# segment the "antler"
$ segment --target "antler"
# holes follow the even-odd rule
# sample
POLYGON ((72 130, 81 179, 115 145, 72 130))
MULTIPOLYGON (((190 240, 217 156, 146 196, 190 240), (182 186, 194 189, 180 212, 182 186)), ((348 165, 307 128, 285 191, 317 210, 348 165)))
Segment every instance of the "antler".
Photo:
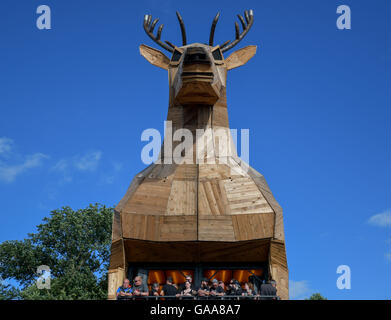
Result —
POLYGON ((220 12, 218 12, 215 17, 212 23, 210 34, 209 41, 209 46, 213 46, 214 36, 214 34, 216 26, 217 23, 220 15, 220 12))
POLYGON ((174 52, 174 45, 167 41, 164 41, 167 43, 164 43, 160 40, 161 36, 162 30, 164 26, 162 23, 158 29, 157 34, 158 35, 154 36, 153 31, 156 25, 159 20, 158 18, 156 19, 151 23, 152 19, 152 16, 148 14, 144 16, 144 21, 143 26, 145 31, 150 38, 159 45, 170 52, 174 52))
MULTIPOLYGON (((156 37, 153 33, 155 26, 159 20, 157 17, 152 23, 152 16, 148 14, 144 16, 144 21, 143 26, 145 31, 150 38, 159 45, 170 52, 174 52, 175 45, 168 41, 161 42, 161 36, 162 30, 164 26, 162 23, 158 29, 156 37)), ((176 12, 178 20, 180 25, 182 36, 182 40, 183 46, 187 44, 185 28, 183 20, 179 13, 180 12, 176 12)))
POLYGON ((186 37, 186 33, 184 23, 182 18, 178 11, 177 10, 176 14, 180 25, 182 37, 182 44, 184 47, 187 43, 186 37))
MULTIPOLYGON (((222 52, 225 52, 229 50, 239 43, 245 36, 248 32, 252 26, 254 21, 253 10, 249 10, 244 12, 245 20, 241 15, 237 15, 241 23, 243 29, 242 33, 240 33, 239 28, 239 26, 237 22, 235 22, 235 40, 231 42, 232 41, 227 41, 220 46, 222 52)), ((213 21, 210 36, 209 45, 213 47, 213 41, 214 31, 217 21, 219 17, 218 13, 213 21)))

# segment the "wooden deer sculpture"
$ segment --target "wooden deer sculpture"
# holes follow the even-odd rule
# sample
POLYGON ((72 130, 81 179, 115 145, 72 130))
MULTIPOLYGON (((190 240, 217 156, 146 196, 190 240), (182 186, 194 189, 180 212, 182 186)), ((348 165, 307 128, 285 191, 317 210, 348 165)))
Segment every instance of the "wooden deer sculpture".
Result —
POLYGON ((109 298, 115 298, 115 290, 125 276, 141 270, 147 277, 153 270, 177 267, 181 269, 191 270, 198 281, 205 270, 218 267, 228 269, 256 270, 256 266, 262 266, 264 273, 277 282, 278 293, 281 298, 288 299, 288 273, 285 246, 282 209, 274 198, 263 176, 252 168, 244 164, 237 155, 229 128, 226 93, 227 71, 242 66, 256 54, 256 46, 248 46, 234 52, 225 59, 223 54, 237 45, 249 31, 254 21, 253 10, 245 11, 244 18, 238 14, 242 29, 235 22, 236 40, 226 42, 221 45, 214 45, 214 33, 219 14, 213 20, 208 45, 199 43, 187 44, 185 28, 182 17, 177 13, 182 35, 182 46, 178 47, 168 41, 161 41, 163 25, 159 27, 155 37, 154 31, 159 19, 152 20, 151 15, 146 15, 143 24, 145 32, 157 44, 172 54, 171 59, 157 49, 144 45, 139 46, 141 55, 152 64, 169 72, 169 105, 165 138, 159 160, 135 176, 125 195, 116 207, 113 222, 112 243, 109 273, 109 298), (190 133, 192 152, 179 153, 171 152, 184 141, 174 135, 180 130, 190 133))

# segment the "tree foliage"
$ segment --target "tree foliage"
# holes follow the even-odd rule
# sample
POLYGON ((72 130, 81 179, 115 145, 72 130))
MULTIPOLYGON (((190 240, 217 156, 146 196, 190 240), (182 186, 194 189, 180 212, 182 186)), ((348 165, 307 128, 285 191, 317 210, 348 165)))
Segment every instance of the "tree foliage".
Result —
POLYGON ((307 299, 305 300, 327 300, 327 298, 326 298, 319 293, 315 293, 313 294, 307 299))
POLYGON ((0 300, 10 300, 16 298, 18 294, 18 292, 16 289, 9 285, 3 283, 3 282, 0 278, 0 300))
MULTIPOLYGON (((107 273, 110 251, 113 208, 109 208, 96 204, 75 211, 68 207, 52 211, 50 217, 43 218, 43 223, 37 226, 37 232, 29 234, 26 239, 19 241, 6 241, 0 244, 0 276, 4 279, 9 279, 18 282, 17 297, 23 299, 105 299, 107 295, 107 273), (37 268, 41 265, 46 265, 50 267, 51 289, 38 289, 36 283, 38 277, 37 268)), ((5 288, 3 298, 12 298, 8 293, 10 288, 5 288)))

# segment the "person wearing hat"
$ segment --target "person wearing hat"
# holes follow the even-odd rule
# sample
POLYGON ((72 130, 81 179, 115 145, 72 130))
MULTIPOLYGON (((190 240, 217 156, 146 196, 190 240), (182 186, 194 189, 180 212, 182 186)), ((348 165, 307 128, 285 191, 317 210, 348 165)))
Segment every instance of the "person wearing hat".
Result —
POLYGON ((221 285, 220 287, 218 280, 217 279, 213 279, 212 282, 212 286, 210 289, 210 294, 209 296, 213 298, 219 298, 225 295, 225 292, 221 285))
POLYGON ((242 290, 239 281, 238 281, 235 279, 231 279, 230 283, 228 287, 227 295, 236 296, 241 296, 242 294, 242 290))
POLYGON ((209 289, 210 291, 208 284, 209 280, 206 278, 202 278, 200 287, 198 291, 198 296, 200 300, 202 300, 207 299, 207 298, 209 295, 209 289))

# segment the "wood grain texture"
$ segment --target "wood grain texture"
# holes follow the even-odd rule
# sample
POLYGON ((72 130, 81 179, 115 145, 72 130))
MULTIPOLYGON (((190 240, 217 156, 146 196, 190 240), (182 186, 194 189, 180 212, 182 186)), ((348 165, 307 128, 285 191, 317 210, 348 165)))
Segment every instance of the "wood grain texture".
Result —
POLYGON ((113 241, 111 247, 110 262, 109 269, 115 269, 119 267, 124 268, 126 264, 125 260, 126 260, 125 256, 124 247, 124 241, 125 240, 121 239, 119 240, 113 241))
POLYGON ((215 215, 213 216, 221 215, 225 215, 229 209, 227 205, 228 204, 226 196, 223 190, 219 180, 209 180, 207 181, 203 181, 199 183, 198 196, 198 213, 200 216, 205 215, 215 215))
POLYGON ((112 242, 122 239, 122 232, 121 217, 120 213, 114 210, 112 226, 112 242))
POLYGON ((235 236, 233 228, 232 218, 229 216, 211 217, 213 216, 205 216, 199 218, 198 236, 198 240, 203 241, 236 241, 235 236))
POLYGON ((276 241, 271 241, 270 247, 269 260, 269 266, 272 277, 276 281, 278 286, 277 288, 278 294, 281 298, 285 300, 289 299, 289 274, 287 262, 286 255, 285 245, 283 241, 274 240, 276 241))
POLYGON ((197 240, 197 219, 195 215, 187 215, 185 216, 165 216, 161 217, 160 222, 160 230, 159 241, 192 241, 197 240))
POLYGON ((169 165, 157 164, 151 166, 147 170, 136 176, 137 183, 131 185, 121 204, 122 230, 119 231, 118 216, 113 226, 117 240, 122 231, 123 238, 159 241, 187 241, 191 239, 207 241, 213 241, 217 239, 236 241, 274 237, 280 240, 284 240, 282 209, 275 200, 262 176, 250 168, 249 174, 242 170, 233 156, 226 164, 173 164, 169 165), (233 226, 229 230, 222 228, 227 234, 218 236, 213 232, 213 228, 201 229, 199 223, 190 228, 187 220, 183 219, 181 223, 177 220, 170 225, 164 226, 158 216, 196 217, 194 221, 198 221, 197 215, 201 218, 207 216, 213 216, 217 219, 211 224, 217 228, 221 224, 228 223, 233 226), (231 216, 231 220, 218 220, 223 216, 231 216), (239 170, 233 170, 234 165, 238 166, 239 170), (205 230, 210 230, 209 238, 205 230))
POLYGON ((199 182, 202 182, 212 180, 225 180, 230 178, 231 176, 231 169, 228 165, 224 164, 200 164, 199 167, 199 182))
POLYGON ((256 52, 257 46, 253 45, 251 45, 238 50, 234 52, 227 58, 225 60, 227 67, 228 70, 230 70, 241 66, 248 62, 255 54, 256 52))
POLYGON ((157 179, 152 179, 148 178, 143 181, 139 186, 130 199, 124 206, 123 211, 128 213, 141 214, 165 214, 166 212, 167 205, 171 190, 171 182, 167 180, 157 179))
POLYGON ((227 196, 231 214, 240 214, 273 213, 272 209, 252 179, 248 177, 239 177, 237 178, 229 179, 224 181, 224 185, 227 196))
POLYGON ((274 221, 274 213, 265 213, 263 214, 250 214, 232 215, 232 217, 236 240, 247 240, 254 239, 271 238, 273 237, 274 221))
POLYGON ((116 294, 117 290, 122 284, 125 277, 125 269, 123 268, 118 268, 114 269, 109 269, 108 274, 108 299, 111 300, 116 300, 116 294))
POLYGON ((167 70, 169 65, 170 60, 159 50, 156 49, 145 45, 140 45, 139 50, 140 50, 140 54, 143 56, 152 64, 163 69, 167 70))
POLYGON ((196 193, 197 184, 195 180, 185 181, 178 180, 174 180, 172 184, 171 191, 168 201, 167 208, 167 215, 196 215, 197 206, 196 205, 197 198, 196 193))
POLYGON ((127 190, 125 195, 118 204, 115 209, 117 212, 121 213, 124 207, 128 202, 131 197, 137 189, 139 185, 149 173, 153 170, 154 166, 153 164, 152 164, 135 176, 131 182, 131 183, 127 190))

